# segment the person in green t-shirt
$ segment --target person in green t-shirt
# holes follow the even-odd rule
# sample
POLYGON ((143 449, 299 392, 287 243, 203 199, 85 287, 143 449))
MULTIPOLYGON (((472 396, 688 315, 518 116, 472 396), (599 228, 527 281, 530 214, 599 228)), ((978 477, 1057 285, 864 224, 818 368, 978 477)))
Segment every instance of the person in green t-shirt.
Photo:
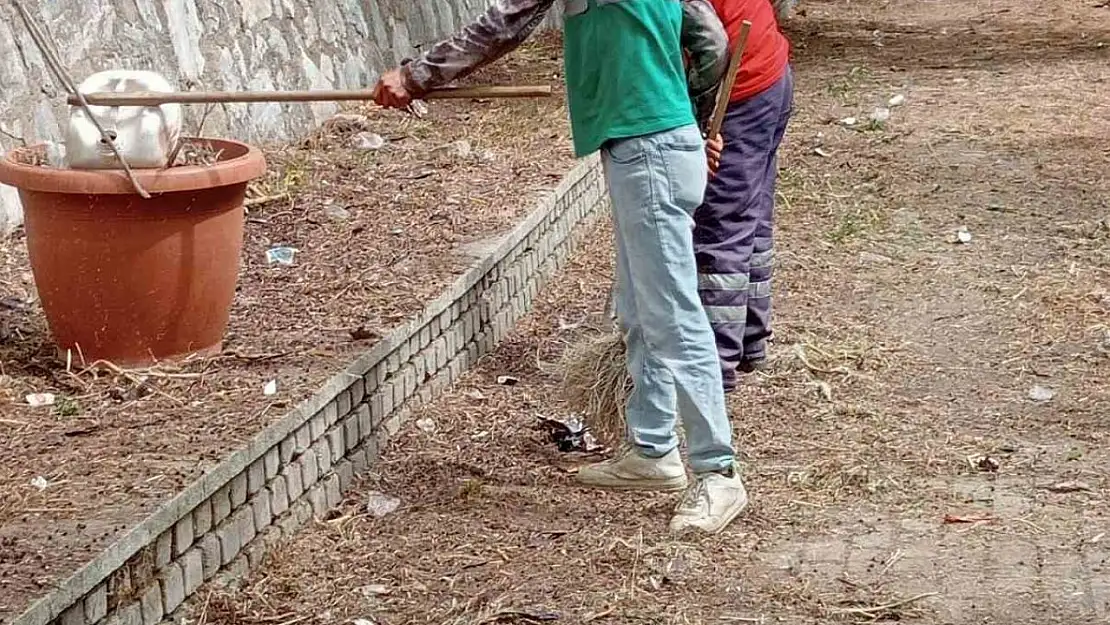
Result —
MULTIPOLYGON (((715 534, 727 527, 747 506, 748 498, 736 461, 713 333, 700 299, 692 236, 693 214, 703 200, 709 169, 701 130, 713 108, 718 82, 727 64, 727 36, 710 3, 705 0, 562 0, 565 74, 575 153, 579 158, 600 150, 611 197, 617 247, 617 312, 627 345, 628 368, 634 384, 626 411, 628 441, 614 458, 579 469, 578 482, 589 486, 630 490, 687 490, 669 525, 674 532, 695 529, 715 534), (685 427, 695 483, 689 485, 675 430, 680 416, 685 427)), ((475 22, 381 77, 375 89, 376 103, 402 109, 432 89, 469 74, 517 47, 541 22, 557 0, 496 0, 475 22)))

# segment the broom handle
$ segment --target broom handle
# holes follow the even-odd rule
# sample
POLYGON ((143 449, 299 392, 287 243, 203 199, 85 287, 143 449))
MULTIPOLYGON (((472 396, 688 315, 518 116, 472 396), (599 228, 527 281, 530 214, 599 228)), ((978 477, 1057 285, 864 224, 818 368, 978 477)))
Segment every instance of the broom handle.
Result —
MULTIPOLYGON (((305 91, 255 91, 233 92, 200 91, 180 92, 95 92, 83 94, 87 103, 94 106, 156 106, 172 103, 188 104, 207 103, 293 102, 334 101, 373 101, 373 90, 309 90, 305 91)), ((488 86, 443 88, 430 91, 424 95, 423 99, 519 98, 551 96, 553 90, 547 85, 527 86, 488 86)), ((78 105, 81 101, 74 95, 70 95, 67 101, 70 105, 78 105)))
POLYGON ((719 134, 722 126, 732 90, 737 76, 752 23, 749 20, 743 20, 730 60, 727 71, 721 80, 714 109, 709 127, 708 138, 714 138, 719 134))

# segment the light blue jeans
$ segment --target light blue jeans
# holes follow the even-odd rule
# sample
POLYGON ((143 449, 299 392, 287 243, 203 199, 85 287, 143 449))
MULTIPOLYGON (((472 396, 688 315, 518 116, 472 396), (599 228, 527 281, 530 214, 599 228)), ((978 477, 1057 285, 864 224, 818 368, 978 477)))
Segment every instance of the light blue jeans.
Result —
POLYGON ((703 200, 708 174, 703 140, 697 126, 691 125, 655 134, 610 141, 601 150, 611 196, 617 249, 617 313, 626 339, 629 371, 635 385, 625 413, 630 441, 643 456, 660 457, 677 447, 676 420, 681 416, 686 432, 691 467, 696 474, 728 468, 735 459, 714 335, 698 293, 698 282, 693 243, 693 214, 703 200))

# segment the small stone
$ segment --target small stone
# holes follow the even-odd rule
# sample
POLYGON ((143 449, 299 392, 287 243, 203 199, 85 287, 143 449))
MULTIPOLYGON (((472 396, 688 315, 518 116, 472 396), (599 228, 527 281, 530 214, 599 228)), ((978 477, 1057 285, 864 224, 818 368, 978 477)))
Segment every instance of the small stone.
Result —
POLYGON ((860 262, 868 264, 884 264, 892 262, 891 258, 880 254, 864 251, 859 254, 859 258, 860 262))
POLYGON ((1032 400, 1038 402, 1047 402, 1052 400, 1056 395, 1055 391, 1043 386, 1038 385, 1029 390, 1028 396, 1032 400))
POLYGON ((422 431, 429 434, 434 433, 437 429, 437 424, 432 418, 420 418, 415 423, 416 427, 422 431))
POLYGON ((873 122, 880 123, 888 121, 891 116, 891 112, 889 108, 882 107, 878 107, 871 113, 870 118, 873 122))
POLYGON ((380 518, 388 515, 396 511, 399 507, 401 503, 400 499, 380 492, 372 492, 368 495, 366 507, 367 511, 374 516, 380 518))
POLYGON ((973 240, 973 236, 965 226, 961 226, 949 240, 949 242, 956 244, 968 244, 973 240))
POLYGON ((360 132, 352 138, 351 143, 352 147, 356 149, 367 150, 378 150, 384 147, 387 142, 382 136, 376 133, 368 132, 360 132))
POLYGON ((25 399, 27 404, 32 407, 39 407, 50 406, 54 404, 56 400, 56 396, 51 393, 36 393, 27 395, 25 399))
POLYGON ((331 219, 338 221, 344 221, 350 219, 351 215, 350 211, 343 207, 333 204, 324 208, 325 215, 331 219))
POLYGON ((432 151, 432 155, 436 156, 454 158, 468 158, 473 152, 472 147, 469 141, 465 140, 459 140, 436 148, 432 151))
POLYGON ((371 584, 366 586, 361 587, 359 591, 362 595, 369 598, 370 597, 382 596, 390 594, 391 590, 386 586, 382 584, 371 584))
POLYGON ((901 94, 898 94, 891 97, 888 101, 888 107, 892 108, 900 106, 905 103, 905 96, 901 94))

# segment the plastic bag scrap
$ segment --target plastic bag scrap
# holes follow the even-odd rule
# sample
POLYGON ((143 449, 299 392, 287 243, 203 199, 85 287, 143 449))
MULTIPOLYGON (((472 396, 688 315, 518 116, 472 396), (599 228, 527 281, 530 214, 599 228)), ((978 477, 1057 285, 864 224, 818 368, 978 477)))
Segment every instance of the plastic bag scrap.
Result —
POLYGON ((573 416, 566 419, 560 419, 538 416, 539 426, 548 430, 550 441, 556 444, 558 450, 565 453, 574 452, 583 452, 592 453, 604 448, 589 431, 587 427, 580 418, 573 416))

